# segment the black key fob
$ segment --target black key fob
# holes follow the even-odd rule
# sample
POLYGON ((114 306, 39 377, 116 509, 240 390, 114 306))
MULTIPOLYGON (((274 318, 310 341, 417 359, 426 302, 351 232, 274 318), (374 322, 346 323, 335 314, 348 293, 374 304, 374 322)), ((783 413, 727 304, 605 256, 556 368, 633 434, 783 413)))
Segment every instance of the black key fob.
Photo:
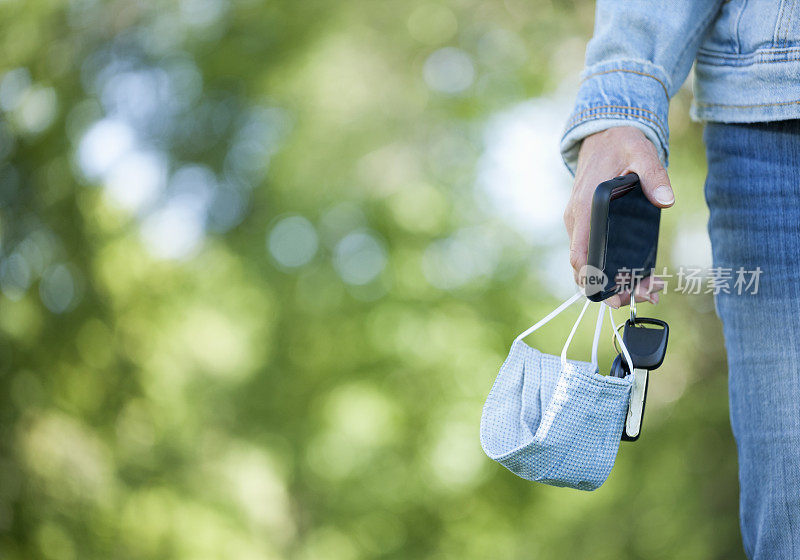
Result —
POLYGON ((626 321, 623 334, 623 341, 630 355, 634 368, 639 369, 653 370, 658 368, 662 363, 666 353, 669 332, 669 328, 666 322, 652 318, 640 317, 635 319, 635 324, 630 319, 626 321))

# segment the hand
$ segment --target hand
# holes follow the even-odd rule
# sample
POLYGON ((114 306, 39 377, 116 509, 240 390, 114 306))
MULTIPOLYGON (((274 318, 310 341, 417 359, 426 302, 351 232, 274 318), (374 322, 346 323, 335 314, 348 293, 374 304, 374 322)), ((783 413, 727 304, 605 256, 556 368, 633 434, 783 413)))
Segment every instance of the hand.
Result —
MULTIPOLYGON (((661 164, 655 147, 639 129, 626 126, 611 128, 587 137, 583 141, 579 153, 577 168, 573 189, 564 214, 564 220, 570 240, 570 261, 576 283, 582 287, 584 280, 580 274, 587 261, 592 196, 598 184, 612 178, 632 172, 639 176, 642 188, 649 201, 662 209, 674 205, 674 196, 666 170, 661 164)), ((663 282, 652 276, 643 280, 636 289, 636 301, 658 302, 658 293, 663 287, 663 282)), ((630 297, 629 293, 620 293, 606 300, 607 304, 615 308, 629 303, 630 297)))

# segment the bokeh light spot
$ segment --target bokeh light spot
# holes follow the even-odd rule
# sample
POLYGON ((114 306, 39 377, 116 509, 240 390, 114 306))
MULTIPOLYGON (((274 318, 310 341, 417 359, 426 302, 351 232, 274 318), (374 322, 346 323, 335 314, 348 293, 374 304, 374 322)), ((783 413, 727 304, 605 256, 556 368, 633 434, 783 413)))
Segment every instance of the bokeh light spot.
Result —
POLYGON ((475 437, 475 428, 471 423, 451 420, 440 426, 438 433, 434 440, 430 454, 432 473, 442 486, 453 489, 461 489, 472 486, 480 480, 487 464, 480 447, 475 437))
POLYGON ((47 129, 52 123, 57 113, 57 96, 54 88, 34 86, 26 90, 22 96, 13 114, 13 122, 22 132, 30 134, 37 134, 47 129))
POLYGON ((58 264, 49 268, 44 273, 40 285, 40 296, 45 306, 53 313, 63 313, 71 309, 76 302, 77 296, 77 289, 76 280, 73 274, 67 266, 62 264, 58 264))
POLYGON ((475 77, 475 68, 469 55, 462 50, 454 47, 445 47, 434 52, 426 60, 423 67, 423 76, 428 86, 435 91, 452 95, 462 93, 472 85, 475 77))
POLYGON ((0 108, 6 111, 13 111, 19 104, 24 94, 31 84, 31 79, 29 71, 25 68, 16 68, 5 73, 0 83, 0 108))
POLYGON ((204 239, 205 208, 202 201, 192 194, 187 193, 172 197, 164 205, 146 218, 141 227, 141 236, 150 252, 158 258, 167 259, 181 259, 190 257, 198 250, 204 239))
POLYGON ((134 147, 134 134, 132 129, 124 122, 114 119, 104 119, 91 126, 81 140, 78 149, 78 162, 83 173, 88 179, 97 179, 109 171, 116 162, 128 151, 134 147))
POLYGON ((277 223, 269 234, 267 243, 269 252, 278 264, 285 267, 294 268, 307 264, 315 255, 318 247, 318 237, 313 225, 305 218, 301 216, 290 216, 284 218, 277 223))
POLYGON ((386 265, 386 253, 384 248, 372 234, 363 230, 351 233, 344 237, 337 245, 334 252, 334 265, 341 278, 348 284, 359 285, 367 284, 378 276, 386 265))
POLYGON ((180 3, 180 14, 183 21, 191 26, 203 28, 211 26, 218 22, 226 12, 228 7, 228 2, 224 0, 182 0, 180 3))
POLYGON ((569 193, 570 177, 562 164, 558 149, 561 130, 569 112, 569 103, 539 99, 523 103, 495 115, 487 123, 484 134, 485 150, 478 161, 477 180, 477 195, 487 202, 486 206, 529 237, 532 242, 545 245, 553 241, 554 235, 563 233, 562 215, 569 193))
POLYGON ((0 262, 0 286, 4 295, 10 299, 15 301, 23 297, 29 286, 31 281, 31 272, 27 262, 21 254, 15 252, 0 262))
POLYGON ((105 182, 105 187, 107 195, 116 206, 130 211, 137 212, 153 202, 164 188, 166 182, 167 166, 166 160, 162 154, 150 151, 131 151, 122 156, 109 172, 105 182))

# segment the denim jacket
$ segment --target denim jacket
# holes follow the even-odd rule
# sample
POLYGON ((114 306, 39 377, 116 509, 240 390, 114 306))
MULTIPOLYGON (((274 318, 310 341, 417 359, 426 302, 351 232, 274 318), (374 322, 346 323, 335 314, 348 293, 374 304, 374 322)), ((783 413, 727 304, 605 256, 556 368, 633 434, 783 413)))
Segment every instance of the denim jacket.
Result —
POLYGON ((574 110, 567 123, 561 146, 562 155, 569 169, 574 172, 581 140, 589 135, 611 127, 627 125, 637 127, 656 145, 663 163, 668 160, 668 101, 679 89, 695 62, 694 97, 691 114, 694 120, 725 122, 758 122, 800 118, 800 0, 597 0, 594 36, 587 46, 586 67, 574 110))

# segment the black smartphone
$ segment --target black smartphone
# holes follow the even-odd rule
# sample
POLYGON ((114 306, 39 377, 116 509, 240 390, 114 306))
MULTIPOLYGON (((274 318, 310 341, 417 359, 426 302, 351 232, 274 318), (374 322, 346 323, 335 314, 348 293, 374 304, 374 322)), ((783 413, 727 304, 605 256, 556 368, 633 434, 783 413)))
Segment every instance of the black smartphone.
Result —
POLYGON ((646 198, 636 173, 631 173, 602 183, 596 188, 592 202, 586 283, 586 298, 596 302, 602 301, 621 291, 633 290, 637 282, 650 275, 655 265, 660 221, 660 210, 646 198))

